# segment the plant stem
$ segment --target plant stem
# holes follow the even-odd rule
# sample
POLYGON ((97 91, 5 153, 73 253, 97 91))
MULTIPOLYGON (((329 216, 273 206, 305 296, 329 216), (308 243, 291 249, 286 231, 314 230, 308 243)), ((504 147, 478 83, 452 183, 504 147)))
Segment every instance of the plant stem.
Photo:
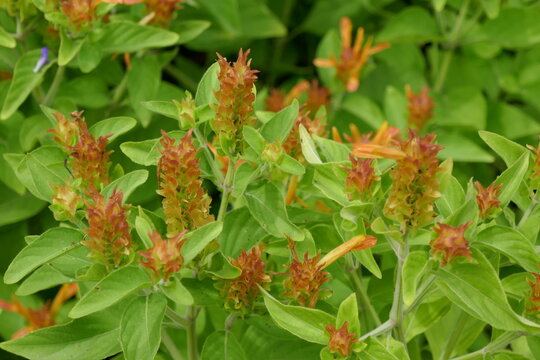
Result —
POLYGON ((165 329, 162 329, 161 334, 161 338, 162 342, 167 350, 168 350, 169 354, 173 360, 184 360, 184 359, 174 343, 170 336, 165 329))
POLYGON ((405 310, 405 314, 407 314, 414 310, 416 307, 420 305, 421 301, 426 295, 428 293, 427 291, 435 279, 435 275, 432 275, 419 287, 418 294, 410 306, 405 310))
POLYGON ((197 342, 196 321, 199 311, 197 308, 192 306, 191 308, 190 306, 187 313, 189 324, 187 328, 187 348, 188 360, 198 360, 199 358, 197 342))
POLYGON ((358 295, 360 304, 362 305, 360 310, 366 309, 369 313, 374 322, 377 327, 381 325, 381 321, 366 292, 364 288, 361 280, 357 272, 357 268, 353 268, 350 272, 351 279, 354 286, 356 294, 358 295))
POLYGON ((222 186, 222 194, 220 206, 218 214, 217 221, 219 221, 223 219, 227 210, 228 203, 229 199, 229 195, 231 191, 232 184, 234 176, 235 161, 231 158, 229 162, 226 176, 224 182, 222 186))
POLYGON ((390 312, 389 318, 395 325, 398 340, 402 342, 406 346, 406 340, 403 328, 404 307, 402 289, 402 272, 403 264, 408 253, 407 233, 405 233, 402 242, 396 242, 396 253, 398 262, 397 263, 396 275, 394 292, 392 308, 390 312))
POLYGON ((184 328, 187 328, 190 324, 188 320, 181 316, 172 309, 169 307, 167 307, 165 315, 170 319, 176 324, 184 328))
POLYGON ((451 359, 454 360, 469 360, 474 359, 480 357, 484 358, 486 354, 496 351, 505 347, 516 338, 527 335, 526 333, 520 332, 509 332, 503 335, 502 335, 494 341, 487 345, 483 348, 474 352, 461 356, 451 359))
POLYGON ((58 66, 57 70, 54 77, 50 87, 44 99, 42 100, 42 104, 46 106, 50 106, 55 97, 57 92, 64 77, 65 71, 65 67, 63 66, 58 66))
POLYGON ((537 197, 533 197, 531 203, 527 209, 525 211, 517 226, 518 228, 522 226, 527 220, 534 211, 539 202, 540 201, 535 198, 537 197))
POLYGON ((388 320, 375 329, 365 334, 359 338, 359 341, 363 341, 370 337, 374 337, 380 335, 389 331, 393 329, 396 325, 392 320, 388 320))
POLYGON ((468 314, 461 310, 461 311, 456 324, 453 328, 453 330, 444 349, 440 356, 440 360, 448 360, 452 354, 453 351, 459 339, 462 334, 462 331, 466 324, 468 319, 468 314))

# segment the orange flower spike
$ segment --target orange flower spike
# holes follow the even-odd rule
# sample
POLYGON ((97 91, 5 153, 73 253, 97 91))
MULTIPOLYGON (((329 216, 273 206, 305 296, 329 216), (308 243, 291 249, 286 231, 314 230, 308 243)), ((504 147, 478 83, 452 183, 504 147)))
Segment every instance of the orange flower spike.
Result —
POLYGON ((68 220, 71 221, 74 219, 76 211, 84 205, 83 200, 81 196, 69 181, 65 186, 55 184, 51 184, 53 191, 53 195, 50 208, 53 212, 54 216, 57 221, 64 221, 68 220))
POLYGON ((328 348, 331 353, 338 353, 344 357, 351 355, 352 345, 358 341, 357 334, 349 333, 348 328, 348 322, 344 321, 342 326, 340 329, 336 329, 333 324, 328 324, 325 328, 329 335, 330 335, 330 339, 328 344, 328 348))
POLYGON ((411 127, 421 131, 429 120, 432 118, 434 105, 433 100, 429 95, 429 88, 426 86, 424 86, 420 93, 416 94, 412 92, 411 87, 407 85, 405 89, 408 102, 408 110, 409 114, 408 118, 408 122, 411 127))
POLYGON ((285 92, 275 88, 270 90, 269 96, 265 99, 266 109, 266 110, 274 112, 277 112, 281 110, 285 107, 287 106, 285 101, 286 97, 286 96, 285 92))
POLYGON ((330 99, 330 93, 328 89, 323 86, 319 86, 318 80, 314 79, 311 83, 309 87, 307 99, 305 105, 308 112, 314 117, 321 106, 327 107, 329 103, 330 99))
POLYGON ((527 280, 530 287, 530 293, 526 300, 526 313, 537 313, 540 309, 540 274, 536 273, 531 273, 535 278, 534 282, 528 279, 527 280))
POLYGON ((181 5, 184 0, 145 0, 146 8, 147 13, 154 13, 154 15, 150 22, 150 23, 164 27, 168 25, 173 18, 175 11, 181 9, 181 5))
POLYGON ((171 238, 185 230, 190 231, 213 221, 213 215, 209 214, 211 200, 202 187, 202 181, 200 177, 199 161, 196 150, 192 141, 190 129, 178 144, 162 130, 161 147, 160 151, 162 155, 158 162, 159 189, 157 193, 164 197, 162 201, 167 229, 167 237, 171 238))
POLYGON ((539 143, 537 148, 533 147, 534 146, 527 145, 527 149, 528 148, 534 152, 533 158, 532 172, 531 179, 531 186, 533 190, 540 190, 540 143, 539 143))
POLYGON ((58 112, 54 112, 53 115, 56 119, 57 123, 55 128, 48 131, 54 134, 53 141, 57 142, 60 146, 66 150, 71 146, 75 145, 79 137, 80 132, 79 127, 77 123, 74 119, 68 120, 62 113, 58 112))
POLYGON ((240 49, 237 61, 231 64, 225 58, 218 54, 218 62, 220 69, 218 76, 220 86, 219 90, 214 91, 218 104, 215 109, 216 115, 211 124, 214 131, 220 140, 219 143, 228 147, 225 151, 231 153, 235 153, 242 138, 242 129, 244 125, 253 125, 256 119, 253 113, 253 106, 255 99, 255 95, 253 92, 254 83, 257 78, 255 74, 259 71, 250 69, 251 59, 247 60, 250 50, 244 52, 240 49))
POLYGON ((284 280, 283 285, 286 291, 284 295, 294 299, 302 306, 307 306, 314 309, 322 290, 321 286, 330 279, 329 273, 322 271, 323 267, 319 261, 320 253, 309 259, 307 251, 304 255, 303 261, 300 261, 295 250, 293 241, 289 239, 289 247, 291 250, 292 259, 291 264, 285 265, 288 270, 288 277, 284 280))
POLYGON ((424 226, 432 220, 434 216, 433 201, 441 196, 438 191, 439 185, 436 175, 441 169, 436 155, 443 148, 435 143, 435 134, 429 134, 420 138, 415 131, 409 130, 409 140, 401 142, 401 151, 404 155, 401 159, 397 159, 397 166, 391 171, 390 176, 393 181, 384 209, 384 215, 401 223, 403 229, 409 227, 416 228, 424 226))
POLYGON ((92 200, 86 203, 86 215, 89 227, 86 231, 89 239, 81 243, 91 249, 90 257, 108 266, 118 267, 129 262, 134 246, 131 238, 129 225, 127 221, 129 205, 122 205, 123 195, 121 191, 113 191, 112 195, 107 199, 92 187, 88 193, 88 197, 92 200))
POLYGON ((166 240, 162 238, 160 234, 154 229, 149 235, 154 245, 149 249, 138 254, 143 258, 140 262, 142 266, 151 270, 153 274, 155 284, 161 280, 167 282, 172 275, 180 270, 184 263, 184 259, 181 253, 181 248, 186 240, 184 236, 186 232, 185 230, 173 237, 166 240))
POLYGON ((434 256, 441 259, 441 268, 453 262, 458 257, 465 257, 470 259, 472 258, 468 240, 465 237, 465 233, 471 222, 466 223, 455 227, 441 223, 437 223, 432 229, 439 235, 430 241, 430 245, 432 249, 431 252, 434 256))
POLYGON ((373 184, 381 178, 375 175, 375 170, 372 164, 373 160, 371 159, 361 160, 349 154, 349 158, 352 164, 351 168, 345 167, 345 169, 348 173, 346 181, 346 192, 348 193, 350 201, 356 198, 367 199, 371 194, 370 190, 373 184))
POLYGON ((264 250, 264 246, 262 243, 257 246, 253 247, 249 254, 243 249, 238 258, 230 260, 231 264, 241 270, 240 276, 235 279, 230 279, 224 280, 224 285, 221 292, 225 299, 225 308, 231 311, 245 314, 251 310, 257 297, 260 294, 259 285, 267 289, 266 284, 271 281, 270 277, 265 273, 264 269, 266 265, 262 259, 262 254, 264 250))
POLYGON ((377 238, 373 236, 369 235, 359 235, 355 236, 344 243, 338 246, 325 255, 317 264, 323 269, 329 266, 337 260, 343 256, 351 252, 364 250, 373 247, 377 242, 377 238))
POLYGON ((477 194, 476 198, 480 213, 480 218, 486 218, 496 214, 496 211, 500 204, 500 200, 498 198, 501 190, 502 184, 497 184, 499 185, 492 184, 485 188, 479 182, 475 182, 475 186, 477 190, 477 194))
POLYGON ((338 78, 344 85, 349 93, 357 90, 359 86, 359 79, 360 73, 370 56, 379 52, 389 47, 389 43, 382 43, 371 48, 372 39, 368 39, 363 47, 364 37, 364 28, 358 28, 353 47, 351 47, 352 39, 352 25, 351 20, 347 17, 343 17, 340 24, 341 44, 341 53, 338 61, 332 54, 329 59, 315 59, 314 64, 319 67, 332 67, 336 68, 338 78))

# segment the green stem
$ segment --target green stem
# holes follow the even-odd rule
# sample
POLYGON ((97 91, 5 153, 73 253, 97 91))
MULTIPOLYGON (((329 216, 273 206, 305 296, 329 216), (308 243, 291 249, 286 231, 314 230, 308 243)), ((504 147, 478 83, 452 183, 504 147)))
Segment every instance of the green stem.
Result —
POLYGON ((188 328, 190 324, 188 320, 181 316, 172 309, 169 307, 167 307, 165 315, 170 319, 176 324, 184 328, 188 328))
POLYGON ((197 343, 196 322, 197 317, 199 312, 197 308, 192 306, 193 307, 189 307, 187 315, 188 317, 189 325, 187 329, 187 348, 188 360, 198 360, 199 356, 197 343))
POLYGON ((360 311, 365 309, 368 311, 376 326, 377 327, 381 325, 381 321, 366 292, 364 288, 361 280, 357 272, 357 269, 353 268, 350 272, 351 279, 354 286, 356 294, 358 295, 360 304, 362 305, 360 311))
POLYGON ((113 93, 113 96, 111 104, 113 105, 117 104, 124 95, 125 91, 127 90, 127 86, 128 76, 129 71, 126 71, 121 81, 115 89, 113 93))
POLYGON ((454 360, 470 360, 475 359, 480 357, 484 358, 486 354, 505 348, 508 344, 517 338, 526 335, 526 333, 518 332, 509 332, 503 335, 502 335, 494 341, 487 345, 483 348, 474 352, 461 356, 451 359, 454 360))
POLYGON ((434 91, 438 93, 442 90, 443 85, 444 85, 449 68, 450 63, 453 56, 454 49, 452 48, 448 50, 447 51, 444 55, 441 66, 438 73, 434 88, 434 91))
POLYGON ((402 242, 396 242, 397 267, 396 272, 395 284, 392 308, 390 312, 389 318, 395 325, 397 339, 403 343, 406 348, 406 338, 403 329, 404 307, 402 288, 402 271, 403 265, 408 253, 408 248, 407 233, 405 233, 402 242))
POLYGON ((443 351, 440 356, 439 360, 448 360, 452 354, 453 351, 458 341, 467 322, 468 318, 468 314, 463 311, 461 311, 456 324, 453 328, 453 330, 443 351))
POLYGON ((359 341, 363 341, 370 337, 374 337, 385 333, 393 329, 396 325, 392 320, 388 320, 375 329, 365 334, 359 338, 359 341))
POLYGON ((161 334, 161 338, 162 342, 167 350, 168 350, 169 354, 173 360, 184 360, 180 352, 177 348, 172 339, 165 329, 162 329, 161 334))
POLYGON ((222 186, 222 194, 220 206, 218 214, 217 221, 223 220, 226 212, 229 200, 229 196, 232 189, 232 185, 234 176, 235 161, 231 158, 229 163, 225 180, 222 186))
POLYGON ((65 72, 65 67, 63 66, 58 66, 58 67, 52 82, 46 95, 42 102, 42 104, 46 106, 50 106, 52 103, 63 80, 65 72))
POLYGON ((419 288, 418 290, 418 294, 415 298, 411 305, 406 309, 405 310, 405 314, 407 314, 411 312, 418 306, 419 306, 424 297, 428 294, 428 290, 435 279, 435 275, 431 275, 419 288))
POLYGON ((527 220, 534 211, 536 207, 540 201, 535 198, 537 197, 533 197, 531 203, 527 209, 525 211, 517 226, 518 228, 522 226, 527 220))

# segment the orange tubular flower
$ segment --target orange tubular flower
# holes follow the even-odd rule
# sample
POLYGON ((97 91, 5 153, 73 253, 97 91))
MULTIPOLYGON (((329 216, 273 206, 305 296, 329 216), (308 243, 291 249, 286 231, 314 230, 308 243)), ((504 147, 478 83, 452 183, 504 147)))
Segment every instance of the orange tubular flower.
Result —
POLYGON ((163 239, 159 233, 155 230, 149 233, 149 235, 154 246, 143 252, 139 252, 139 255, 144 258, 140 262, 142 266, 148 268, 153 272, 154 282, 158 282, 161 280, 167 282, 172 275, 180 270, 183 265, 184 259, 181 253, 181 248, 187 239, 183 238, 185 231, 167 240, 163 239))
POLYGON ((260 245, 253 247, 249 254, 243 249, 238 259, 231 259, 231 264, 241 270, 240 276, 235 279, 230 279, 224 280, 224 285, 221 292, 225 299, 225 308, 231 311, 245 314, 251 310, 257 297, 260 292, 258 285, 265 287, 265 285, 271 281, 270 277, 264 272, 265 264, 262 260, 262 254, 264 250, 262 242, 260 245))
POLYGON ((257 78, 255 74, 259 71, 250 69, 251 60, 247 60, 250 50, 244 52, 240 50, 237 60, 233 65, 219 54, 217 54, 220 68, 218 75, 220 86, 219 90, 214 92, 218 104, 215 109, 216 115, 211 124, 214 131, 219 139, 219 143, 222 147, 222 150, 229 154, 235 154, 242 138, 242 130, 244 125, 253 125, 256 119, 253 114, 253 104, 255 100, 255 95, 253 92, 254 83, 257 78))
POLYGON ((384 210, 386 216, 401 223, 402 227, 409 227, 416 228, 424 226, 434 218, 433 203, 440 195, 438 191, 439 183, 436 176, 437 172, 441 170, 436 156, 442 147, 434 143, 436 134, 429 134, 420 138, 415 131, 409 129, 409 139, 401 143, 401 151, 406 155, 397 161, 397 165, 392 171, 390 175, 393 181, 384 210))
POLYGON ((83 244, 92 250, 90 257, 108 266, 112 266, 117 267, 128 263, 133 252, 134 245, 131 238, 129 225, 127 221, 129 206, 122 205, 123 195, 121 191, 114 191, 110 198, 106 199, 95 188, 91 188, 88 194, 91 201, 86 203, 86 216, 88 221, 89 227, 86 232, 90 240, 82 241, 83 244))
POLYGON ((323 269, 329 266, 334 262, 343 256, 351 252, 364 250, 372 247, 377 243, 377 238, 373 236, 369 235, 359 235, 355 236, 344 243, 338 246, 332 250, 321 259, 317 264, 323 269))
POLYGON ((364 28, 358 28, 354 44, 351 48, 352 40, 352 24, 350 18, 343 17, 340 24, 341 42, 341 51, 340 58, 336 59, 331 53, 328 59, 315 59, 314 64, 319 67, 332 67, 336 69, 338 78, 344 85, 349 93, 357 90, 359 86, 359 79, 360 73, 370 56, 379 52, 389 47, 389 43, 382 43, 376 46, 372 47, 372 38, 369 38, 364 46, 362 46, 364 41, 364 28))
POLYGON ((433 229, 438 235, 438 237, 430 241, 431 250, 431 254, 438 258, 441 258, 441 268, 453 262, 458 257, 472 258, 469 248, 469 243, 464 234, 467 229, 470 225, 470 221, 457 227, 453 227, 439 222, 433 229))
MULTIPOLYGON (((371 140, 372 134, 370 133, 361 135, 355 125, 350 126, 352 136, 348 137, 344 136, 349 142, 354 143, 352 153, 355 156, 361 158, 385 158, 398 160, 403 158, 405 154, 399 147, 400 143, 399 138, 400 131, 399 128, 393 127, 389 127, 387 122, 384 122, 371 140)), ((341 142, 341 139, 336 129, 334 136, 337 141, 341 142)))
POLYGON ((528 279, 527 280, 530 287, 530 293, 526 300, 526 313, 536 313, 538 317, 538 313, 540 308, 540 274, 536 273, 531 273, 535 278, 534 282, 528 279))
POLYGON ((352 164, 351 168, 344 167, 348 174, 346 181, 346 192, 348 193, 350 201, 356 198, 359 198, 363 200, 367 200, 371 194, 370 190, 373 184, 381 178, 375 175, 375 170, 372 164, 373 159, 362 160, 350 155, 349 158, 352 164))
POLYGON ((162 146, 160 150, 162 155, 158 163, 158 173, 160 189, 156 192, 164 198, 162 202, 167 226, 167 237, 172 238, 185 230, 191 231, 214 220, 209 212, 211 200, 202 187, 202 181, 200 177, 199 161, 196 156, 197 152, 191 139, 191 130, 175 146, 175 141, 162 131, 163 136, 160 142, 162 146))
POLYGON ((286 265, 288 277, 284 280, 283 285, 286 291, 284 295, 294 299, 302 306, 306 306, 314 308, 319 298, 320 294, 325 290, 320 288, 326 281, 330 280, 329 273, 322 271, 323 267, 319 261, 320 253, 309 259, 307 251, 304 255, 303 262, 299 260, 292 240, 289 240, 289 248, 291 249, 292 259, 291 264, 286 265))
POLYGON ((351 355, 352 345, 358 341, 357 334, 349 333, 348 328, 348 322, 344 321, 342 326, 340 329, 336 329, 333 324, 328 324, 325 329, 330 334, 330 339, 328 344, 328 348, 331 353, 338 353, 344 357, 351 355))
POLYGON ((480 218, 487 218, 496 214, 496 211, 500 204, 500 200, 498 198, 501 190, 502 184, 497 184, 499 185, 492 184, 485 188, 478 182, 475 182, 475 186, 477 190, 477 194, 476 198, 480 213, 480 218))
POLYGON ((424 86, 421 92, 417 94, 413 93, 410 86, 406 86, 406 93, 409 104, 408 105, 408 111, 409 113, 408 122, 411 127, 421 131, 429 120, 432 118, 434 105, 432 99, 429 95, 429 88, 426 86, 424 86))
POLYGON ((78 287, 76 283, 63 284, 55 297, 52 303, 50 302, 45 303, 40 309, 36 310, 24 306, 14 295, 11 303, 0 299, 0 309, 11 312, 17 313, 23 316, 28 325, 19 331, 13 334, 12 338, 19 338, 35 330, 55 325, 54 319, 60 308, 65 302, 76 294, 78 287))

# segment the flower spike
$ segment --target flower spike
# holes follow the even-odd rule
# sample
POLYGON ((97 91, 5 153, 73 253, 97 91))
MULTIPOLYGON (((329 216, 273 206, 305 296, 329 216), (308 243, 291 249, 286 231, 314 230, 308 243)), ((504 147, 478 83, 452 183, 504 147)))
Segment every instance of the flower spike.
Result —
POLYGON ((439 223, 432 229, 439 235, 435 239, 431 240, 430 245, 432 248, 431 253, 436 257, 441 258, 441 268, 453 262, 458 257, 472 258, 468 240, 465 237, 465 232, 471 223, 467 221, 467 223, 454 227, 443 223, 439 223))

